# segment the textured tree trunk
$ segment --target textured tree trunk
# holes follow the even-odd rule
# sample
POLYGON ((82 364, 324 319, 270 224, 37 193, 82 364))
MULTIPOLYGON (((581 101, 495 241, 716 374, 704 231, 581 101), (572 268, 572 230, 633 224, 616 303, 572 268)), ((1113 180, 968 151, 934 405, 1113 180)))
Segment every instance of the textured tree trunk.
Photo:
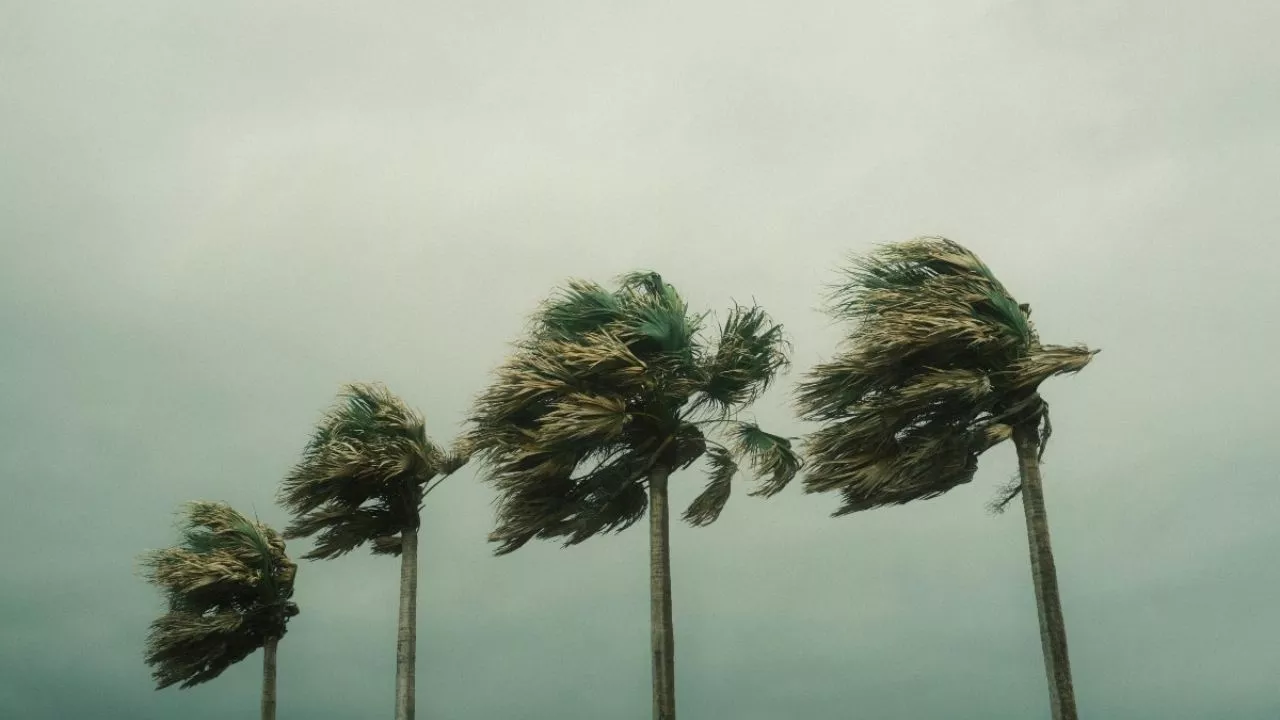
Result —
POLYGON ((402 531, 401 571, 396 662, 396 687, 395 720, 413 720, 415 716, 416 611, 418 562, 417 558, 418 534, 416 529, 402 531))
POLYGON ((1014 439, 1017 450, 1022 486, 1022 495, 1026 519, 1032 574, 1037 604, 1043 652, 1050 694, 1052 720, 1074 720, 1078 718, 1068 655, 1066 631, 1050 538, 1038 457, 1039 443, 1037 428, 1030 426, 1023 426, 1015 430, 1014 439))
POLYGON ((650 519, 651 601, 651 635, 654 720, 675 720, 674 631, 673 627, 669 536, 668 481, 670 470, 660 466, 653 469, 649 478, 650 519))
POLYGON ((263 682, 261 704, 261 712, 262 720, 275 720, 277 699, 276 688, 277 649, 279 637, 267 637, 263 647, 263 682))

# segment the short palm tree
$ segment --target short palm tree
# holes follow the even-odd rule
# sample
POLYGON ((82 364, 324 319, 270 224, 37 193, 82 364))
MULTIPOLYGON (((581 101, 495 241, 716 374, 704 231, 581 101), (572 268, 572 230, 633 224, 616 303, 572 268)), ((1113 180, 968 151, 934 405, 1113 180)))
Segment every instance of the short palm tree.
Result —
POLYGON ((735 420, 735 413, 757 399, 787 362, 782 330, 758 307, 734 307, 726 317, 713 344, 702 335, 705 315, 692 315, 676 289, 653 272, 624 275, 616 292, 586 281, 573 281, 549 299, 534 316, 531 330, 497 373, 496 382, 478 398, 469 439, 499 494, 497 527, 490 536, 499 555, 514 551, 533 538, 558 539, 571 546, 602 532, 625 530, 649 512, 654 719, 671 720, 675 717, 674 667, 669 544, 668 476, 707 455, 710 471, 708 485, 683 515, 686 521, 699 527, 715 521, 725 505, 740 458, 745 458, 764 479, 754 494, 773 495, 792 479, 801 465, 788 439, 767 433, 752 423, 735 420), (727 430, 723 443, 706 436, 703 429, 717 426, 727 430))
POLYGON ((988 268, 969 250, 944 238, 928 237, 883 247, 855 262, 834 294, 833 315, 859 323, 840 356, 811 370, 797 395, 802 416, 826 424, 804 442, 810 465, 805 480, 806 492, 839 492, 844 500, 836 515, 937 496, 973 478, 980 453, 1011 437, 1019 459, 1020 481, 997 506, 1001 507, 1020 492, 1024 503, 1034 584, 1054 720, 1075 720, 1076 716, 1064 624, 1047 521, 1039 465, 1051 429, 1047 405, 1037 390, 1048 377, 1083 370, 1096 352, 1081 346, 1042 345, 1030 322, 1030 307, 1016 302, 988 268))
POLYGON ((374 555, 401 556, 395 703, 395 720, 411 720, 415 715, 415 681, 418 529, 424 497, 447 476, 465 464, 469 456, 462 443, 450 451, 441 450, 426 437, 423 417, 380 384, 352 384, 345 386, 337 404, 325 415, 304 450, 303 456, 282 483, 279 500, 295 517, 284 533, 287 538, 316 537, 314 549, 302 556, 310 560, 335 558, 368 543, 374 555))
POLYGON ((285 554, 285 544, 280 535, 266 525, 250 521, 227 504, 202 501, 186 504, 181 523, 181 542, 176 546, 143 554, 142 563, 145 578, 164 592, 169 610, 152 623, 146 642, 145 662, 152 667, 158 690, 178 683, 184 689, 209 681, 260 648, 265 652, 261 709, 263 720, 274 720, 276 705, 276 654, 278 641, 285 633, 288 620, 299 612, 291 599, 297 567, 285 554))

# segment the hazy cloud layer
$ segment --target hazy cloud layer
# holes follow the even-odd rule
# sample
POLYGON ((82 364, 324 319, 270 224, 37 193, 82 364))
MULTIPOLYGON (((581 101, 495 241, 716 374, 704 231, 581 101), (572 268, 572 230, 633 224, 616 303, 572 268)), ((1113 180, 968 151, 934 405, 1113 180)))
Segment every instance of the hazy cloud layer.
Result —
MULTIPOLYGON (((737 3, 477 2, 394 7, 349 2, 0 2, 0 470, 9 500, 1 506, 0 717, 217 719, 256 711, 258 656, 206 687, 153 693, 140 650, 160 598, 132 573, 136 553, 172 541, 171 512, 189 498, 223 499, 282 525, 274 488, 343 381, 381 380, 425 412, 431 434, 446 442, 538 300, 569 275, 603 280, 632 268, 656 268, 708 310, 755 297, 789 328, 798 371, 831 354, 840 333, 815 309, 843 254, 919 234, 944 233, 977 250, 1035 312, 1044 338, 1104 348, 1087 372, 1046 386, 1057 428, 1044 471, 1082 716, 1131 720, 1272 720, 1280 715, 1280 592, 1275 370, 1280 159, 1280 3, 1153 0, 737 3)), ((989 453, 976 482, 933 502, 833 520, 834 499, 789 492, 767 503, 739 491, 716 526, 673 531, 678 683, 682 718, 1022 720, 1046 715, 1046 695, 1021 515, 989 516, 983 506, 1016 468, 1008 447, 989 453)), ((467 469, 430 498, 422 546, 419 715, 426 718, 592 719, 648 716, 647 537, 637 530, 568 550, 542 543, 501 559, 490 558, 491 493, 467 469)), ((392 704, 396 563, 359 554, 301 567, 297 597, 303 609, 280 649, 280 717, 321 720, 389 716, 392 704)), ((786 403, 794 373, 758 407, 761 422, 799 435, 786 403)), ((675 479, 676 502, 692 500, 703 480, 695 471, 675 479)))

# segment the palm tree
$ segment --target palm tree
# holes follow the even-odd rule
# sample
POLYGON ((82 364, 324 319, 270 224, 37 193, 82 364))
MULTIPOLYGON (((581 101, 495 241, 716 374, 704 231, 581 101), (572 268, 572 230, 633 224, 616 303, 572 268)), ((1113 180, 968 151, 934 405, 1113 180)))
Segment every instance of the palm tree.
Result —
POLYGON ((1097 352, 1081 346, 1042 345, 1030 322, 1030 307, 1016 302, 988 268, 970 250, 944 238, 926 237, 883 247, 855 261, 834 293, 833 315, 860 325, 838 357, 813 369, 799 387, 798 402, 802 416, 825 424, 804 442, 810 466, 804 483, 806 492, 840 492, 844 501, 835 515, 934 497, 973 479, 979 454, 1012 437, 1019 461, 1020 480, 996 506, 998 510, 1020 492, 1024 501, 1031 563, 1054 720, 1074 720, 1077 716, 1068 658, 1066 636, 1047 522, 1039 464, 1051 431, 1048 408, 1038 389, 1051 376, 1081 371, 1097 352))
POLYGON ((561 539, 568 547, 600 533, 621 531, 640 520, 648 506, 650 524, 651 633, 653 664, 653 717, 657 720, 675 719, 673 634, 669 545, 668 476, 707 455, 710 482, 683 515, 690 524, 703 527, 717 519, 726 503, 739 460, 744 457, 764 480, 753 494, 771 496, 792 480, 800 465, 788 439, 764 432, 755 424, 734 419, 735 413, 757 399, 787 362, 782 330, 760 308, 735 306, 726 316, 713 345, 702 334, 705 315, 691 315, 683 298, 655 272, 624 275, 616 292, 586 281, 571 281, 536 312, 530 331, 498 372, 495 383, 477 399, 470 439, 499 495, 496 529, 490 535, 499 556, 514 551, 533 538, 561 539), (727 430, 724 443, 707 437, 702 430, 716 425, 727 430))
POLYGON ((143 576, 163 591, 169 610, 152 623, 146 642, 145 659, 160 690, 178 683, 183 690, 208 681, 260 648, 265 652, 261 712, 263 720, 274 720, 276 707, 276 654, 278 641, 285 633, 288 620, 299 612, 291 599, 297 567, 285 554, 285 544, 278 533, 264 524, 252 522, 226 504, 203 501, 186 504, 181 524, 181 542, 176 546, 142 555, 143 576))
POLYGON ((401 569, 396 660, 395 720, 412 720, 415 715, 415 682, 418 531, 421 505, 426 495, 444 478, 465 464, 469 456, 462 442, 450 452, 440 449, 426 437, 423 417, 379 384, 350 384, 345 386, 336 405, 325 415, 304 450, 302 458, 283 481, 278 500, 295 515, 285 532, 285 538, 316 537, 314 549, 302 556, 309 560, 335 558, 368 543, 374 555, 401 556, 401 569))

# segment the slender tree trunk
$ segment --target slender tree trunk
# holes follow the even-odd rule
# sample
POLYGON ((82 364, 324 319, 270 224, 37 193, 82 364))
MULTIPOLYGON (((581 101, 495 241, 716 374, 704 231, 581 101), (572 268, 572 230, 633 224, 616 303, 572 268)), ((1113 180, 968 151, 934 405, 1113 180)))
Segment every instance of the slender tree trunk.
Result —
POLYGON ((674 633, 672 611, 669 533, 668 484, 670 469, 657 465, 649 476, 650 522, 651 639, 653 691, 653 720, 675 720, 674 633))
POLYGON ((1019 463, 1030 553, 1030 559, 1041 633, 1042 646, 1050 694, 1052 720, 1074 720, 1078 718, 1069 662, 1065 623, 1060 598, 1055 564, 1052 552, 1038 457, 1039 443, 1037 428, 1025 425, 1015 429, 1014 437, 1019 463))
POLYGON ((413 720, 415 715, 416 620, 418 555, 418 533, 416 529, 402 531, 401 571, 396 662, 396 687, 395 720, 413 720))
POLYGON ((275 637, 266 637, 263 649, 263 682, 261 704, 261 712, 262 720, 275 720, 277 700, 276 686, 277 650, 279 638, 275 637))

